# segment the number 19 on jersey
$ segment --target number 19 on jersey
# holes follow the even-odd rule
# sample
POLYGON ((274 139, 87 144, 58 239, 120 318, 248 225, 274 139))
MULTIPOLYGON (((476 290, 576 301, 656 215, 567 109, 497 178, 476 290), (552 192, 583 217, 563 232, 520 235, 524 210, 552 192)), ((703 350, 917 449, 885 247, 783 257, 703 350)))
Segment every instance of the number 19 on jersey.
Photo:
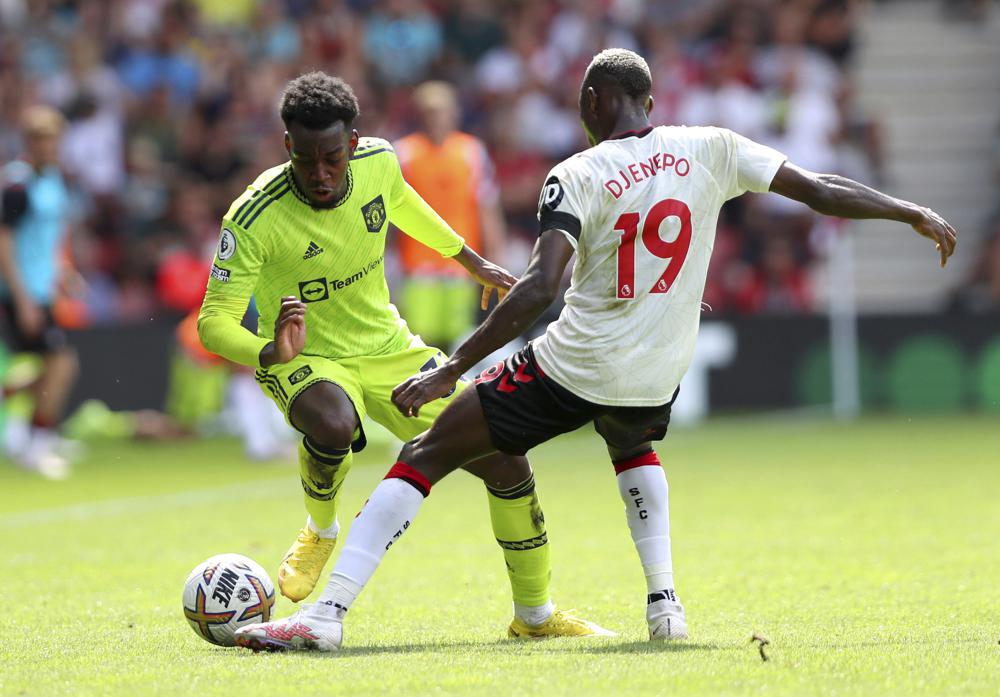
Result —
POLYGON ((633 299, 636 295, 635 281, 636 241, 641 223, 643 247, 655 257, 668 260, 666 267, 648 292, 652 294, 667 293, 676 279, 688 253, 692 234, 691 212, 686 203, 677 199, 669 198, 660 201, 650 208, 643 223, 641 214, 636 212, 623 213, 615 223, 614 230, 622 232, 617 261, 617 298, 622 299, 633 299), (681 227, 675 240, 668 242, 663 240, 659 233, 660 224, 670 217, 677 217, 681 227))

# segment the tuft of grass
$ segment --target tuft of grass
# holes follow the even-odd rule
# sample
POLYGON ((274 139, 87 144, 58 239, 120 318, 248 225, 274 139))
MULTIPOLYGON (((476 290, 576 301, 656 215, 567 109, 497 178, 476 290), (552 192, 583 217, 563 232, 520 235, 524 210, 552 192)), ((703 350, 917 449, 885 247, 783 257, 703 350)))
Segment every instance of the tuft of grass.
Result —
MULTIPOLYGON (((248 554, 272 573, 304 517, 294 463, 245 463, 236 442, 171 443, 98 445, 69 482, 45 483, 10 467, 0 467, 0 554, 7 577, 3 595, 0 695, 241 694, 641 694, 901 695, 994 694, 1000 672, 1000 607, 996 602, 996 578, 1000 578, 999 429, 993 419, 965 417, 913 419, 872 418, 853 424, 765 419, 716 420, 696 429, 673 431, 659 449, 670 481, 675 574, 693 639, 660 646, 645 641, 644 584, 605 451, 599 439, 586 431, 547 444, 531 453, 552 546, 554 601, 620 633, 619 638, 516 643, 503 639, 511 607, 502 556, 490 533, 485 496, 477 480, 460 473, 441 483, 349 614, 345 648, 338 656, 263 654, 214 647, 195 636, 181 615, 181 588, 187 573, 202 559, 225 550, 248 554), (769 638, 763 663, 761 642, 747 643, 752 634, 769 638)), ((345 527, 393 460, 394 453, 372 447, 358 458, 347 481, 341 520, 345 527)), ((290 614, 294 605, 280 598, 277 615, 290 614)))

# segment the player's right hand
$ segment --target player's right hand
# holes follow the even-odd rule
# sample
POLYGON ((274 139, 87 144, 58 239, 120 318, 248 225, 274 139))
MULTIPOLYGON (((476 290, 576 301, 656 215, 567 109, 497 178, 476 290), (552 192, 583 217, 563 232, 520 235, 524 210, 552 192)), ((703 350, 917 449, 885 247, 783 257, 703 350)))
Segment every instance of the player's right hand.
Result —
POLYGON ((418 417, 420 408, 427 403, 446 396, 454 390, 461 373, 454 370, 449 364, 445 364, 436 368, 425 371, 412 376, 396 387, 392 393, 392 401, 403 416, 410 417, 418 417))
POLYGON ((953 227, 938 214, 929 208, 923 208, 921 219, 912 226, 917 233, 932 240, 936 243, 936 248, 940 254, 940 266, 944 267, 949 257, 953 254, 957 241, 957 234, 953 227))
POLYGON ((281 306, 275 322, 274 341, 274 363, 286 363, 296 357, 304 348, 306 337, 305 315, 307 306, 295 296, 283 296, 281 300, 281 306))

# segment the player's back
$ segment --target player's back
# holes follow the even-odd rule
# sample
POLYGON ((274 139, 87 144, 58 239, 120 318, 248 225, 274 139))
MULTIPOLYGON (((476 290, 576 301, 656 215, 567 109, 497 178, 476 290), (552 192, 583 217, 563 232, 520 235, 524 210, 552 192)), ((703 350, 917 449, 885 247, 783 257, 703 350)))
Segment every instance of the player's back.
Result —
POLYGON ((637 406, 662 404, 668 402, 691 360, 698 328, 702 296, 720 209, 725 201, 748 190, 766 191, 785 156, 721 128, 651 127, 617 136, 571 158, 554 168, 542 192, 539 214, 543 227, 563 229, 575 236, 577 256, 564 310, 534 347, 540 364, 553 378, 578 395, 595 403, 637 406))

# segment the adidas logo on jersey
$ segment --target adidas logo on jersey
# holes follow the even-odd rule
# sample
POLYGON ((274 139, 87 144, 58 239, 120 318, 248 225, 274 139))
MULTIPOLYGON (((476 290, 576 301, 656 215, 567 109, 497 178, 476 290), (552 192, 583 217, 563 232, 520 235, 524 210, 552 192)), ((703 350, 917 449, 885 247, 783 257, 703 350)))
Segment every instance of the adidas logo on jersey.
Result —
POLYGON ((324 249, 316 244, 314 241, 310 241, 309 245, 302 258, 305 260, 315 257, 324 252, 324 249))

